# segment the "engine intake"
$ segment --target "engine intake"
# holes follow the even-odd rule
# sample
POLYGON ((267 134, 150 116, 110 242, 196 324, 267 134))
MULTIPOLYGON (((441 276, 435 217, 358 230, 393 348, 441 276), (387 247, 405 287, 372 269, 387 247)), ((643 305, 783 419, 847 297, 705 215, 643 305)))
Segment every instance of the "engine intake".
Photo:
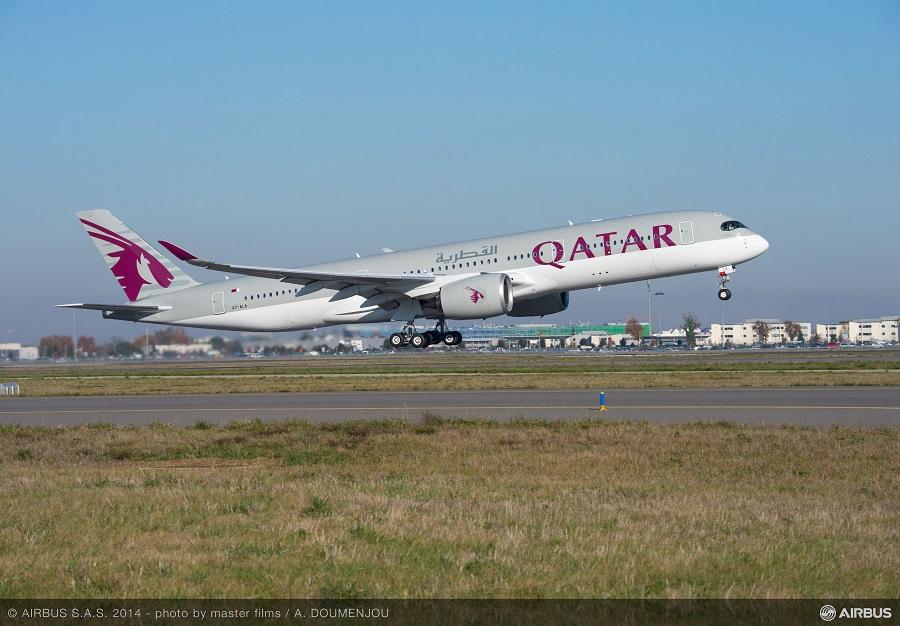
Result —
POLYGON ((553 293, 538 297, 525 300, 518 300, 508 314, 513 317, 523 317, 542 316, 557 313, 566 310, 569 304, 569 292, 562 292, 560 293, 553 293))
POLYGON ((450 283, 442 287, 439 294, 439 303, 443 316, 453 319, 482 319, 508 313, 513 307, 513 294, 509 275, 498 273, 486 273, 450 283))

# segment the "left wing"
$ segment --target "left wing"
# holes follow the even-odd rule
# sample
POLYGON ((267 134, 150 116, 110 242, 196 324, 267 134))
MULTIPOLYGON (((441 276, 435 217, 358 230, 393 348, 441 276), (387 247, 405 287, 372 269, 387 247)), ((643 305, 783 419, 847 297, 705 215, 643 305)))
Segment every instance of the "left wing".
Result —
POLYGON ((71 303, 69 304, 60 304, 55 306, 61 308, 74 308, 101 311, 103 318, 108 319, 115 319, 131 321, 138 321, 159 312, 171 310, 173 306, 163 305, 118 304, 82 303, 71 303))
POLYGON ((348 286, 359 286, 378 287, 380 291, 391 287, 405 290, 435 281, 434 274, 402 274, 327 272, 280 268, 234 265, 201 259, 178 246, 167 241, 159 240, 159 243, 179 259, 189 264, 211 270, 278 280, 283 282, 304 285, 315 282, 348 286))
POLYGON ((161 305, 157 306, 151 305, 123 304, 106 304, 84 303, 72 303, 68 304, 53 305, 59 308, 75 308, 91 310, 107 311, 123 313, 150 314, 162 311, 171 310, 172 306, 161 305))

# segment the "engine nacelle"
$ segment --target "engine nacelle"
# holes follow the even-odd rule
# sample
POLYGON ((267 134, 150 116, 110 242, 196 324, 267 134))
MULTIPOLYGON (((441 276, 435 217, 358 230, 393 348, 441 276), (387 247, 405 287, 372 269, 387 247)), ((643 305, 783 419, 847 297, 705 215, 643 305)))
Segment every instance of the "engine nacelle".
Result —
POLYGON ((453 319, 482 319, 508 313, 513 307, 513 296, 510 278, 504 273, 486 273, 450 283, 440 289, 439 300, 440 310, 445 317, 453 319))
POLYGON ((513 317, 521 317, 542 316, 557 313, 566 310, 569 304, 569 292, 560 292, 529 299, 517 301, 508 314, 513 317))

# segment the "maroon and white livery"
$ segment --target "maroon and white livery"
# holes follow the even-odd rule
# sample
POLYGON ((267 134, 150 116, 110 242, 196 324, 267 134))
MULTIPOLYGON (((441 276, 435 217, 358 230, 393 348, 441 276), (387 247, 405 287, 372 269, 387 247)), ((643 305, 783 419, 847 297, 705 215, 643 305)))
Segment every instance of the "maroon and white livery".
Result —
POLYGON ((106 210, 83 211, 77 215, 126 294, 128 304, 75 303, 58 306, 100 310, 106 318, 227 330, 286 331, 340 324, 404 321, 404 329, 390 337, 391 345, 423 347, 440 342, 455 346, 462 341, 461 333, 448 329, 446 320, 482 319, 502 315, 521 317, 546 315, 566 310, 571 291, 690 273, 715 272, 722 301, 732 297, 727 285, 736 266, 757 257, 768 249, 768 242, 735 219, 718 212, 685 211, 638 215, 396 252, 385 248, 385 253, 299 268, 285 268, 241 265, 207 260, 163 239, 159 245, 185 264, 239 276, 230 280, 198 283, 106 210), (436 319, 435 329, 419 331, 414 324, 417 319, 436 319))

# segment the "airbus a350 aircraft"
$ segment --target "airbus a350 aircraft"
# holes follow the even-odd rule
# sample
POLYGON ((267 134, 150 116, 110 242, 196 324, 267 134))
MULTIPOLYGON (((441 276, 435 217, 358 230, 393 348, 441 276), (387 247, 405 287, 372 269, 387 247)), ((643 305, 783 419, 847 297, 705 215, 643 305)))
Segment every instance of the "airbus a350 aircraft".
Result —
POLYGON ((77 215, 125 292, 129 304, 74 303, 56 306, 102 311, 103 318, 225 330, 286 331, 352 323, 406 322, 402 331, 391 335, 390 345, 423 348, 431 344, 457 345, 463 335, 448 328, 446 320, 482 319, 495 316, 541 316, 566 310, 570 291, 676 275, 716 270, 721 301, 732 297, 727 284, 736 265, 762 255, 770 244, 734 218, 714 212, 662 212, 605 220, 396 252, 386 248, 382 254, 293 269, 237 265, 205 260, 170 242, 158 242, 180 262, 241 277, 199 284, 107 210, 80 211, 77 215), (417 330, 415 319, 436 319, 434 330, 417 330))

